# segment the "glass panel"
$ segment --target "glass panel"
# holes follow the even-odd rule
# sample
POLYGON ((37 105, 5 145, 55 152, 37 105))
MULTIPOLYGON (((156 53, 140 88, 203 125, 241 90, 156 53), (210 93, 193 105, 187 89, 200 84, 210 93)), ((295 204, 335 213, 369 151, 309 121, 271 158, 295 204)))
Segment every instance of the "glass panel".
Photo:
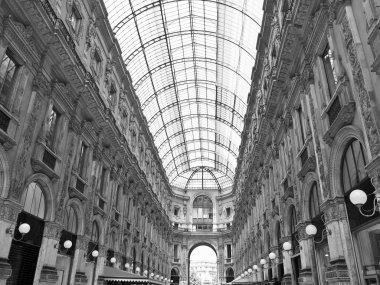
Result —
POLYGON ((234 0, 219 1, 215 0, 161 1, 156 0, 144 1, 104 0, 109 20, 119 42, 127 68, 130 72, 136 93, 140 100, 142 108, 168 176, 173 186, 184 188, 186 184, 190 187, 209 189, 225 188, 232 185, 244 121, 247 98, 250 88, 252 67, 255 65, 256 43, 262 17, 263 0, 254 1, 234 0), (192 173, 203 168, 187 183, 192 173), (202 174, 204 183, 200 184, 202 174))

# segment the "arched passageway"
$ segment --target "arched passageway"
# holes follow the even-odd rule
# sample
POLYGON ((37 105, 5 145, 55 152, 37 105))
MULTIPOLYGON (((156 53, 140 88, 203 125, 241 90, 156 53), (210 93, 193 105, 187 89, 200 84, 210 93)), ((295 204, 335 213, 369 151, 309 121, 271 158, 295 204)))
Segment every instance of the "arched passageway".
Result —
POLYGON ((211 244, 205 243, 199 243, 190 248, 188 255, 188 285, 210 285, 217 284, 219 279, 217 259, 217 252, 215 248, 211 244))

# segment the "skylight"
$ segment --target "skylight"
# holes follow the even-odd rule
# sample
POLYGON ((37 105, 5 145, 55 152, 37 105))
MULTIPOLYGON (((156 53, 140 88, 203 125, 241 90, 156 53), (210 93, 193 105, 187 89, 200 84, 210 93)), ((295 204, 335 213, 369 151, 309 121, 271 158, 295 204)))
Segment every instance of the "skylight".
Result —
MULTIPOLYGON (((110 22, 120 45, 126 66, 131 75, 136 93, 140 101, 169 180, 173 186, 184 189, 193 173, 203 173, 206 168, 208 174, 213 173, 211 180, 216 179, 221 188, 232 186, 246 110, 247 97, 249 92, 251 71, 255 61, 257 35, 259 34, 262 15, 262 0, 105 0, 110 22)), ((197 178, 200 190, 205 185, 197 178)), ((192 180, 191 188, 197 187, 192 180)))

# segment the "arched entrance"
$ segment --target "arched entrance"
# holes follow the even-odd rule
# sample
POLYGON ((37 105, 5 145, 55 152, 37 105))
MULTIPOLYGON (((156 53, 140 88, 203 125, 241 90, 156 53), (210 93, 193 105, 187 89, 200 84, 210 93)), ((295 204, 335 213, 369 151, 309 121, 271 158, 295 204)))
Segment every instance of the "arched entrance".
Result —
POLYGON ((226 271, 226 283, 232 282, 234 279, 234 271, 230 266, 226 271))
POLYGON ((173 285, 178 285, 180 280, 180 276, 179 271, 177 268, 172 268, 171 271, 171 279, 170 279, 173 285))
POLYGON ((188 255, 188 271, 187 273, 188 285, 212 285, 217 284, 219 279, 217 259, 217 252, 215 247, 208 243, 202 242, 194 245, 190 248, 188 255))

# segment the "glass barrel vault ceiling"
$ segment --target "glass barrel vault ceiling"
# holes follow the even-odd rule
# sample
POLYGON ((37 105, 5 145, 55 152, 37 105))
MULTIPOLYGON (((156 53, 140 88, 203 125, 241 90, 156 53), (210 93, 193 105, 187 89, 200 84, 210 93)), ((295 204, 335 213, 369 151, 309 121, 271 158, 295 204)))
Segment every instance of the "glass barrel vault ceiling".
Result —
POLYGON ((232 185, 244 121, 247 98, 249 92, 251 71, 255 60, 257 36, 260 30, 263 0, 105 0, 110 22, 121 48, 126 66, 131 75, 136 93, 140 101, 168 177, 173 186, 181 188, 189 187, 188 180, 192 178, 191 188, 202 188, 228 187, 232 185), (206 173, 216 183, 203 183, 201 173, 206 173))

